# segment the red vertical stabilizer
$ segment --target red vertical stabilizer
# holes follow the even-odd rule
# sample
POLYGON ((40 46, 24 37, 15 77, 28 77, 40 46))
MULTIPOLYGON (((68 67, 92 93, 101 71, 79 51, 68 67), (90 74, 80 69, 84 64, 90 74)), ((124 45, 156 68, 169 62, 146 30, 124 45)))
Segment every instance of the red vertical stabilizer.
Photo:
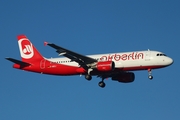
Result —
POLYGON ((30 63, 35 61, 39 61, 45 58, 43 58, 43 57, 33 45, 28 38, 24 35, 19 35, 17 36, 19 48, 21 57, 22 57, 22 61, 25 62, 26 62, 30 63))

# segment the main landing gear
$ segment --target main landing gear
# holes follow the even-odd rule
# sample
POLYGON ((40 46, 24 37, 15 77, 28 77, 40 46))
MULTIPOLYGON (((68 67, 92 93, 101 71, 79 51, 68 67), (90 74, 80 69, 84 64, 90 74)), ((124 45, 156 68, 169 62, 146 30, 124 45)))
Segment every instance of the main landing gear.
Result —
MULTIPOLYGON (((101 81, 97 84, 102 88, 103 88, 107 85, 104 83, 104 79, 102 77, 102 81, 101 81)), ((85 78, 86 80, 90 81, 92 78, 92 76, 87 74, 86 73, 85 78)))
POLYGON ((151 81, 153 78, 151 69, 148 69, 148 77, 151 81))
POLYGON ((107 85, 104 83, 104 80, 101 81, 97 84, 102 88, 103 88, 107 85))
POLYGON ((94 70, 90 68, 89 70, 88 68, 88 72, 85 76, 85 80, 86 78, 89 82, 92 78, 92 76, 90 74, 91 70, 92 71, 94 70))

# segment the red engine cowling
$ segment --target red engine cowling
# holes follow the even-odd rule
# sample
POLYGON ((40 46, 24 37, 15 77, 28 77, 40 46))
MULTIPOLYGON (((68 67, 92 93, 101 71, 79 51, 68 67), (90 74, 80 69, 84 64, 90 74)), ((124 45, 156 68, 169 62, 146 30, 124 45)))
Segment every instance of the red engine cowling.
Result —
POLYGON ((112 61, 105 61, 101 62, 98 62, 96 66, 97 70, 100 71, 110 71, 114 70, 115 66, 115 63, 112 61))
POLYGON ((134 81, 135 77, 134 73, 130 72, 126 73, 123 73, 116 75, 112 77, 112 80, 125 83, 129 83, 134 81))

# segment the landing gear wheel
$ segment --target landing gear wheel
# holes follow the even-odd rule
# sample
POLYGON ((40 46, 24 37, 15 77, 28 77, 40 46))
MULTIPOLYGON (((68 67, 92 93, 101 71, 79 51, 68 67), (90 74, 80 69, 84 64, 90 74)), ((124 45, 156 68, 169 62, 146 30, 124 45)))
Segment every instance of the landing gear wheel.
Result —
POLYGON ((107 85, 102 81, 101 81, 97 84, 102 88, 103 88, 107 85))
POLYGON ((148 77, 151 81, 153 78, 151 69, 148 69, 148 73, 149 75, 148 77))
POLYGON ((151 80, 154 78, 152 77, 154 76, 150 75, 147 77, 151 80))
POLYGON ((85 80, 86 78, 89 82, 92 78, 92 76, 91 75, 85 75, 85 80))

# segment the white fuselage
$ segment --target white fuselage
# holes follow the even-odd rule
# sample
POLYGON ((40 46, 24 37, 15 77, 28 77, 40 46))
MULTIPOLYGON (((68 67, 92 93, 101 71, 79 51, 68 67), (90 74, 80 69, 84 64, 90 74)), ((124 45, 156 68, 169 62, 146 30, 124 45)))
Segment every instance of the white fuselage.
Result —
MULTIPOLYGON (((157 67, 155 66, 160 66, 164 67, 169 65, 173 63, 173 60, 169 57, 168 57, 164 54, 161 52, 155 51, 151 51, 147 50, 149 51, 137 51, 133 52, 115 53, 103 54, 91 55, 87 55, 87 56, 98 60, 99 61, 114 61, 115 65, 115 68, 138 67, 148 66, 152 66, 157 67)), ((64 58, 59 57, 61 58, 51 58, 46 60, 53 62, 70 66, 74 66, 78 67, 79 66, 78 63, 75 62, 70 60, 71 59, 66 58, 62 57, 64 58)))
POLYGON ((165 67, 171 65, 174 61, 161 52, 157 51, 149 51, 151 50, 143 51, 124 52, 118 53, 99 54, 93 55, 89 55, 85 56, 67 49, 52 43, 45 42, 45 44, 55 49, 58 54, 65 57, 53 58, 47 59, 42 56, 25 35, 17 35, 20 54, 23 61, 12 58, 5 58, 14 63, 12 68, 28 71, 44 74, 53 75, 60 75, 64 76, 75 75, 84 75, 86 80, 91 80, 92 76, 96 76, 102 79, 98 84, 100 87, 104 88, 105 86, 104 79, 110 78, 114 81, 125 83, 129 83, 134 81, 135 77, 134 73, 130 71, 141 70, 148 70, 148 78, 153 79, 151 70, 165 67))

